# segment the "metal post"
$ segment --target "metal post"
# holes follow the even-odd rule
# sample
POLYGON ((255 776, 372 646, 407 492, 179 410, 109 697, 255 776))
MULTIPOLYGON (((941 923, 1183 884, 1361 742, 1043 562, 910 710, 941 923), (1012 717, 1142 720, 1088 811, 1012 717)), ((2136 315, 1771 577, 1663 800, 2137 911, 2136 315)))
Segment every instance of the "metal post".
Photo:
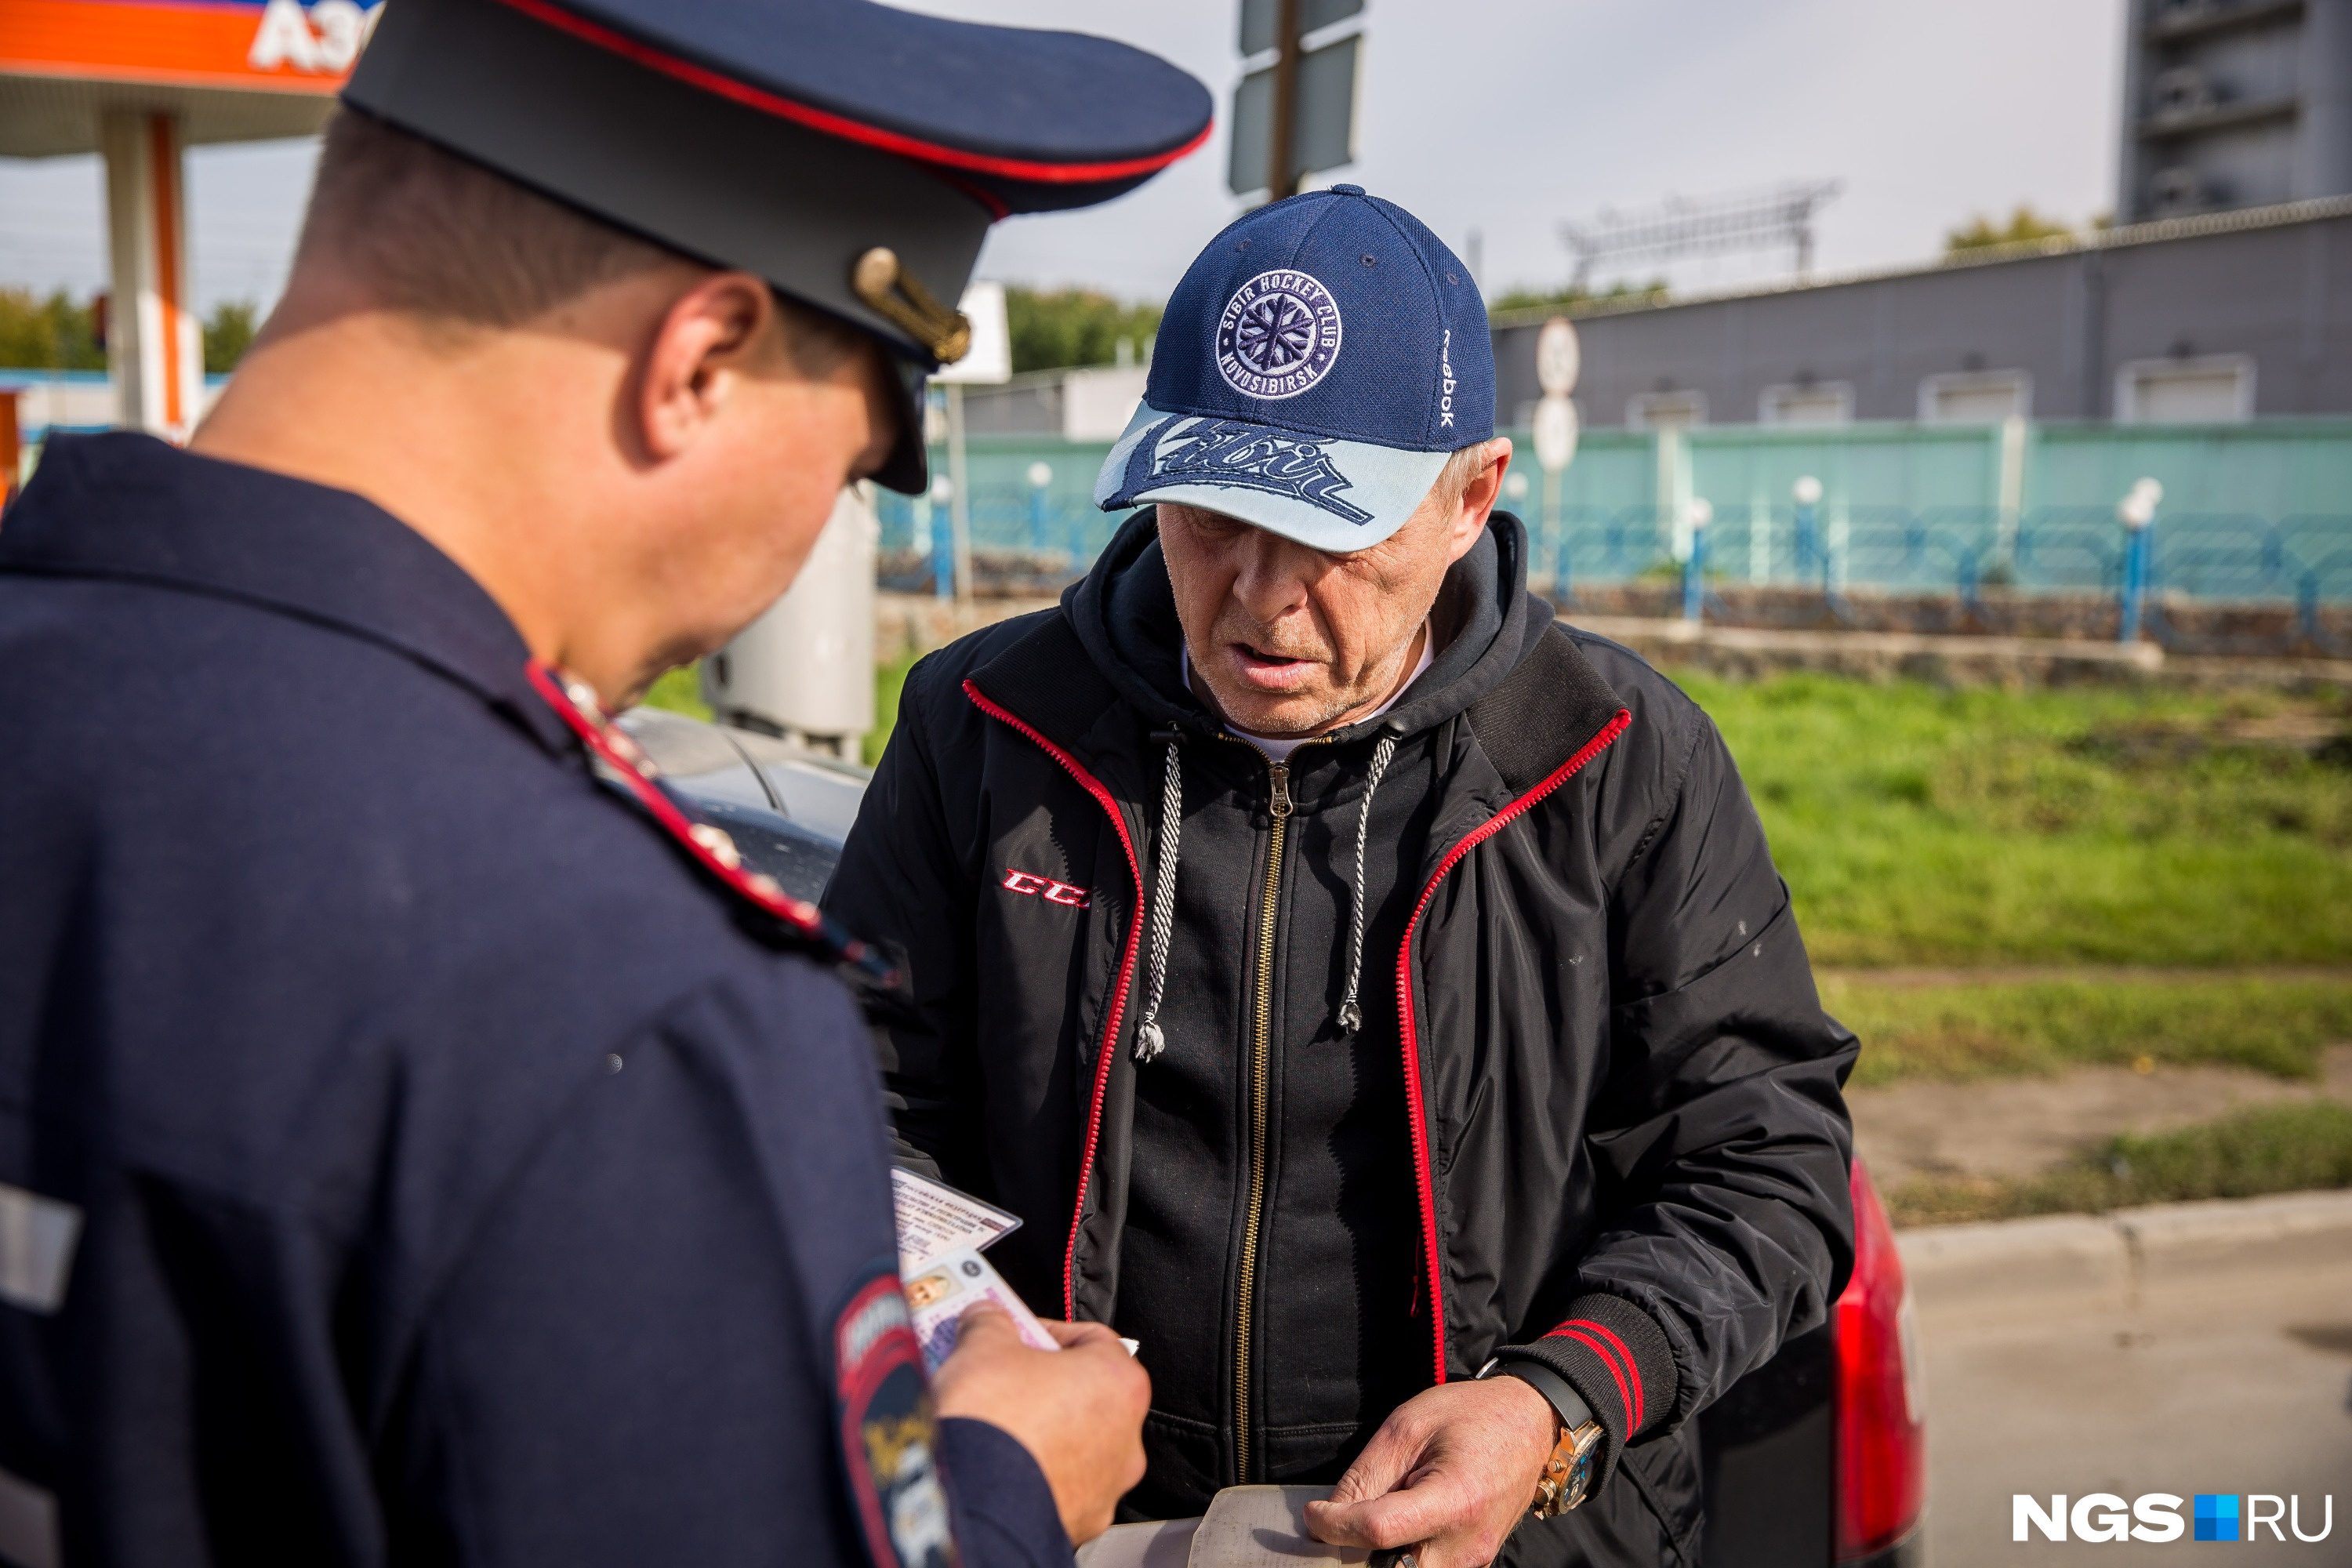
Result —
POLYGON ((1992 558, 2003 571, 2013 574, 2019 525, 2022 509, 2027 435, 2027 423, 2021 416, 2011 415, 1999 426, 1996 537, 1992 558))
POLYGON ((1050 466, 1041 460, 1029 465, 1026 476, 1030 489, 1030 547, 1033 556, 1042 555, 1045 548, 1047 488, 1052 482, 1053 471, 1050 466))
POLYGON ((1706 542, 1709 525, 1712 520, 1712 506, 1705 498, 1693 498, 1685 509, 1688 548, 1683 563, 1682 598, 1683 619, 1694 626, 1703 620, 1706 542))
POLYGON ((1822 567, 1824 587, 1827 584, 1827 561, 1819 538, 1818 509, 1824 489, 1817 477, 1806 474, 1793 482, 1791 492, 1794 506, 1796 573, 1800 582, 1804 581, 1813 563, 1819 559, 1822 567))
POLYGON ((953 488, 947 477, 935 477, 927 493, 915 503, 928 533, 935 597, 944 600, 955 597, 955 580, 952 529, 948 513, 953 488))
POLYGON ((961 602, 968 602, 972 595, 970 514, 966 439, 962 384, 951 381, 945 386, 948 420, 954 596, 961 602))
POLYGON ((1553 581, 1555 598, 1562 602, 1572 593, 1570 580, 1570 548, 1562 511, 1561 493, 1564 477, 1563 469, 1547 469, 1544 477, 1543 527, 1554 541, 1553 581))
POLYGON ((2116 515, 2127 532, 2122 575, 2118 640, 2126 644, 2139 640, 2151 562, 2153 532, 2163 487, 2150 477, 2138 479, 2118 504, 2116 515))
POLYGON ((1670 559, 1683 559, 1682 537, 1690 495, 1690 476, 1682 429, 1669 425, 1655 430, 1654 444, 1656 514, 1661 533, 1659 543, 1670 559))
POLYGON ((1297 194, 1297 182, 1291 171, 1291 153, 1296 125, 1301 29, 1299 0, 1276 0, 1277 55, 1272 81, 1267 175, 1268 201, 1279 201, 1297 194))
POLYGON ((200 325, 191 307, 185 243, 182 137, 179 116, 164 112, 110 110, 101 116, 100 140, 105 161, 112 281, 107 338, 119 425, 184 442, 202 413, 202 347, 200 325))
POLYGON ((2143 615, 2147 545, 2152 528, 2147 525, 2128 529, 2119 629, 2119 641, 2129 643, 2139 639, 2143 615))

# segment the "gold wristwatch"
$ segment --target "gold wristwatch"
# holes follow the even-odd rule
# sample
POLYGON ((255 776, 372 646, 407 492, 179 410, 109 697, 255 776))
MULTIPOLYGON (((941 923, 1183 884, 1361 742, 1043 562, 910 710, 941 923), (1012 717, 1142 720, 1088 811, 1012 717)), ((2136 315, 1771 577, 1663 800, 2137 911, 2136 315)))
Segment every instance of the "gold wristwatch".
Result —
POLYGON ((1559 1425, 1559 1437, 1539 1478, 1528 1511, 1533 1519, 1549 1519, 1576 1508, 1587 1499, 1599 1465, 1603 1431, 1583 1399, 1560 1376, 1538 1362, 1516 1359, 1508 1363, 1491 1359, 1476 1375, 1481 1380, 1496 1375, 1514 1375, 1536 1389, 1553 1407, 1559 1425))

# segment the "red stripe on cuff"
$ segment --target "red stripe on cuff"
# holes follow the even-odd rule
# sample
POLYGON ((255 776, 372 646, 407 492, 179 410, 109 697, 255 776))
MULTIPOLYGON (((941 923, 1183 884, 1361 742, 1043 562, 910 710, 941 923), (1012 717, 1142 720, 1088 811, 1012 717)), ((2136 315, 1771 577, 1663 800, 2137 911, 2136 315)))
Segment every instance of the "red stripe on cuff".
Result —
POLYGON ((1643 1411, 1643 1388, 1637 1361, 1620 1338, 1604 1325, 1593 1320, 1571 1320, 1574 1326, 1589 1329, 1604 1338, 1622 1360, 1632 1384, 1633 1397, 1631 1431, 1638 1431, 1642 1426, 1643 1411))
POLYGON ((1626 1435, 1629 1439, 1638 1426, 1633 1419, 1633 1405, 1628 1389, 1626 1376, 1607 1347, 1577 1328, 1564 1325, 1554 1330, 1544 1337, 1570 1337, 1588 1346, 1603 1363, 1616 1383, 1621 1397, 1621 1408, 1626 1415, 1629 1423, 1626 1435))

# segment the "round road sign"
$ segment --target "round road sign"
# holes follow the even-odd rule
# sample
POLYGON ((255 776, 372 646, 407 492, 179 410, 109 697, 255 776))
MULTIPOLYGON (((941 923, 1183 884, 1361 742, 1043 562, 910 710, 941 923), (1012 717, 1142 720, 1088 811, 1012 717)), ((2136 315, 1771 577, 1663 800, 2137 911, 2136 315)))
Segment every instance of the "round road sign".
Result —
POLYGON ((1578 445, 1579 421, 1574 404, 1564 395, 1548 395, 1538 402, 1533 421, 1533 438, 1538 463, 1549 472, 1559 472, 1570 464, 1578 445))
POLYGON ((1539 331, 1537 345, 1537 373, 1540 390, 1549 396, 1565 397, 1573 391, 1580 370, 1580 346, 1572 322, 1561 316, 1548 320, 1539 331))

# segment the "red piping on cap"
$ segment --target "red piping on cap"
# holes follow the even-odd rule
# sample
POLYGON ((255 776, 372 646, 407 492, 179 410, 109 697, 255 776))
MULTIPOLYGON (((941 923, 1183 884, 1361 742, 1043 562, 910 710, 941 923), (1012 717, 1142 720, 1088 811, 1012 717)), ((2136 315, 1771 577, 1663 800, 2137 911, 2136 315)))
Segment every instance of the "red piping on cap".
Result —
POLYGON ((862 122, 761 89, 656 49, 541 0, 501 0, 502 4, 586 42, 718 96, 832 135, 928 163, 1011 179, 1061 184, 1087 184, 1155 173, 1203 145, 1213 127, 1205 127, 1184 145, 1163 154, 1103 163, 1057 163, 1003 158, 956 149, 862 122))

